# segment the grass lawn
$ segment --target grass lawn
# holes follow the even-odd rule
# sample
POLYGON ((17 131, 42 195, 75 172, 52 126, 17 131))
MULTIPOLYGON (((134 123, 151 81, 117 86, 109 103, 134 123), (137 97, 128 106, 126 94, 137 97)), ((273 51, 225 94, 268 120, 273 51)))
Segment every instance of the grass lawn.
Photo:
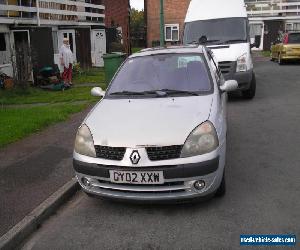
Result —
POLYGON ((95 83, 104 89, 107 87, 104 82, 105 78, 104 69, 93 68, 74 77, 73 83, 77 86, 65 91, 49 91, 38 88, 29 87, 27 90, 16 89, 8 90, 0 90, 0 148, 12 143, 55 123, 67 120, 71 114, 82 111, 90 104, 94 103, 99 100, 99 98, 91 96, 90 92, 92 87, 81 86, 82 83, 95 83), (38 104, 36 103, 48 103, 51 105, 26 107, 12 107, 8 108, 4 106, 7 105, 38 104), (84 101, 84 103, 74 103, 78 101, 84 101))
POLYGON ((261 51, 261 55, 265 57, 270 57, 270 51, 261 51))
POLYGON ((102 85, 104 84, 105 80, 105 76, 104 69, 102 68, 92 68, 81 72, 83 73, 74 76, 73 81, 74 84, 91 83, 96 83, 102 85))
POLYGON ((136 53, 145 48, 138 48, 134 47, 133 49, 132 47, 132 53, 136 53))
POLYGON ((74 113, 79 112, 87 107, 88 103, 84 104, 69 104, 49 106, 44 106, 28 108, 6 108, 0 109, 0 148, 10 143, 14 142, 40 130, 48 126, 67 119, 70 115, 74 113))
POLYGON ((79 75, 74 76, 73 83, 77 86, 65 91, 53 91, 43 90, 39 88, 34 88, 30 87, 25 91, 20 89, 4 90, 0 90, 0 105, 17 104, 23 104, 46 103, 70 102, 77 101, 85 101, 83 100, 91 101, 95 101, 99 99, 92 97, 90 93, 91 87, 80 86, 80 84, 85 83, 89 83, 96 84, 105 89, 106 87, 104 70, 101 68, 92 68, 79 75))
MULTIPOLYGON (((0 90, 0 105, 17 104, 23 104, 46 103, 55 103, 64 102, 83 101, 85 100, 90 101, 97 101, 99 98, 92 97, 90 93, 92 87, 74 87, 65 91, 50 91, 44 90, 37 88, 28 88, 26 91, 18 89, 8 90, 0 90)), ((105 87, 105 85, 103 84, 98 86, 105 87)))

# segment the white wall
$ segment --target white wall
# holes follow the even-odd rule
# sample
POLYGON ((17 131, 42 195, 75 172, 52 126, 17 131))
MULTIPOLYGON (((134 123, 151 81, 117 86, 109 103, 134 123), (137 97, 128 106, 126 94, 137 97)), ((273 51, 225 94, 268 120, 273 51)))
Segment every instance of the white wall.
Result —
POLYGON ((0 51, 0 71, 10 76, 13 76, 13 73, 11 61, 11 46, 9 38, 9 30, 7 26, 5 25, 0 25, 0 33, 3 33, 5 38, 6 50, 7 51, 0 51))
MULTIPOLYGON (((261 30, 259 36, 260 34, 261 38, 260 47, 258 48, 252 48, 252 50, 263 50, 264 34, 264 22, 262 21, 250 21, 250 26, 253 25, 259 25, 261 26, 261 30)), ((253 37, 251 37, 251 43, 252 45, 255 41, 255 38, 253 37)))

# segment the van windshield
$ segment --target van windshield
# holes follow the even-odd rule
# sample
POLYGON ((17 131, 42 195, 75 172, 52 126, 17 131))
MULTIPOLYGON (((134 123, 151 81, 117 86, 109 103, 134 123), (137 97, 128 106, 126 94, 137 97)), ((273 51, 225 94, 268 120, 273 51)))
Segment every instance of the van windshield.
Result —
POLYGON ((247 42, 247 18, 222 18, 224 19, 219 19, 203 20, 190 22, 185 24, 184 37, 184 44, 198 43, 199 39, 203 36, 207 36, 208 44, 217 44, 236 43, 247 42))
POLYGON ((180 54, 161 54, 129 58, 124 64, 113 80, 107 92, 107 96, 117 98, 127 96, 141 97, 146 96, 156 97, 157 95, 166 96, 180 96, 209 94, 213 91, 213 87, 205 59, 202 54, 180 54))

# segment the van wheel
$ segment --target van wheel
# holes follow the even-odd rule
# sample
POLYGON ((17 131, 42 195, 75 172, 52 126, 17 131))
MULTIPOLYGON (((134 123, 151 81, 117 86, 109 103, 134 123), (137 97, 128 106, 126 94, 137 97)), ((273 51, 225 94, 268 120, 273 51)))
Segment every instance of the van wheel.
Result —
POLYGON ((215 194, 216 197, 223 197, 226 193, 226 188, 225 173, 225 169, 224 171, 221 183, 215 194))
POLYGON ((242 94, 245 99, 253 99, 255 97, 256 91, 256 78, 254 73, 253 73, 251 82, 250 87, 248 90, 242 91, 242 94))

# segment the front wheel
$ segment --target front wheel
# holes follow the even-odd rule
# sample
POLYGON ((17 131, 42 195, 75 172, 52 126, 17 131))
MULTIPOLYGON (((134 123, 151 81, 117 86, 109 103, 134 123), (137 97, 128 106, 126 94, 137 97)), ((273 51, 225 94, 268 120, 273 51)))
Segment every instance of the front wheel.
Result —
POLYGON ((254 73, 253 73, 251 82, 250 87, 248 90, 242 91, 242 94, 245 99, 253 99, 255 97, 256 91, 256 78, 254 73))

